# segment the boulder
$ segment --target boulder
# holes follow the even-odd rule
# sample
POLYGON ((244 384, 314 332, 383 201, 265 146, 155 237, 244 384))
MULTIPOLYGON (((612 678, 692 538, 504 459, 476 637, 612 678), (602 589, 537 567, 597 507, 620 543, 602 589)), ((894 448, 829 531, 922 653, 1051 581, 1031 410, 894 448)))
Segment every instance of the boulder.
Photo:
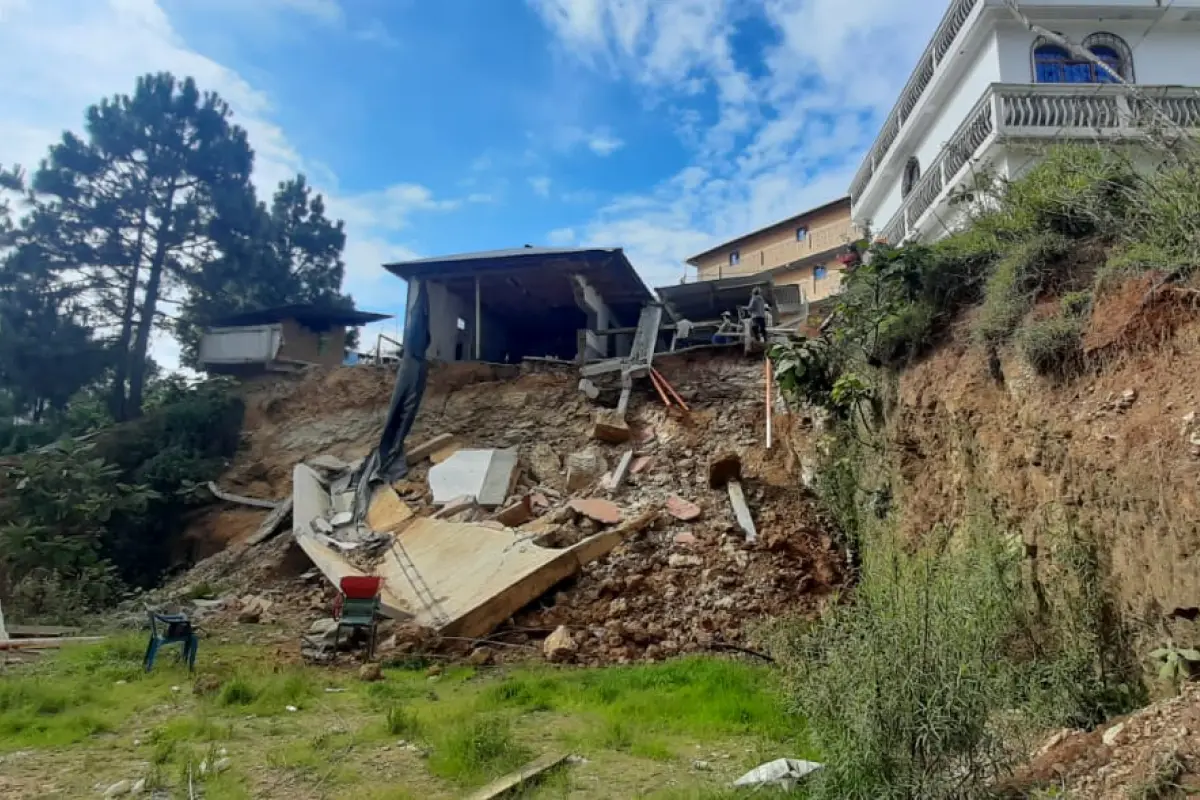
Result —
POLYGON ((603 456, 592 447, 569 455, 567 461, 567 476, 566 487, 568 492, 580 491, 596 483, 607 471, 607 464, 603 456))
POLYGON ((623 415, 615 409, 603 409, 596 412, 593 422, 592 439, 610 444, 622 444, 632 439, 632 433, 623 415))
POLYGON ((544 442, 538 442, 532 449, 528 457, 530 472, 538 483, 554 487, 561 487, 563 466, 559 456, 550 445, 544 442))
POLYGON ((554 662, 566 661, 576 653, 577 645, 570 633, 565 626, 560 626, 544 641, 543 650, 547 659, 554 662))

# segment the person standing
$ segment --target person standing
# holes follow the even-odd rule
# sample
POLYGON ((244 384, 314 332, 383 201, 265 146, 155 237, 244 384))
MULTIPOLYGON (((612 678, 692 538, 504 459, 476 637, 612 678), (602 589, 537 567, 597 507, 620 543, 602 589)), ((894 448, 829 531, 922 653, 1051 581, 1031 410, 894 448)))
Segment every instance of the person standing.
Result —
POLYGON ((765 342, 767 337, 766 322, 766 302, 759 287, 754 287, 748 306, 752 324, 752 334, 755 340, 765 342))

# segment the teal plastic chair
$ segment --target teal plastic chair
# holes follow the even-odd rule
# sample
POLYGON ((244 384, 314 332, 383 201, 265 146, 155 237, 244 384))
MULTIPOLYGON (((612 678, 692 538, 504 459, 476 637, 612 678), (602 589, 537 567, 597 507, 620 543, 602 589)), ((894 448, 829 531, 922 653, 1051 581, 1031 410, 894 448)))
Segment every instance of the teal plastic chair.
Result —
POLYGON ((160 613, 147 609, 150 622, 150 638, 144 659, 145 672, 151 672, 159 650, 163 645, 182 644, 180 659, 188 665, 189 671, 194 671, 198 648, 199 638, 191 621, 183 613, 171 614, 160 613))

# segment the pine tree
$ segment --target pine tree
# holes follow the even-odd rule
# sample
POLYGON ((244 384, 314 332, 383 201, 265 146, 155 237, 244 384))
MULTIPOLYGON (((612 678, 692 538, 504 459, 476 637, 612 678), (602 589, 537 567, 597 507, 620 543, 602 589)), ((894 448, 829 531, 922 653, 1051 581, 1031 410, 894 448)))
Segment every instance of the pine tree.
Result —
POLYGON ((114 364, 111 397, 113 416, 121 420, 141 414, 150 340, 155 329, 169 331, 173 325, 162 306, 181 302, 187 289, 219 255, 218 242, 224 231, 243 222, 226 220, 254 207, 249 179, 254 158, 243 129, 231 123, 229 106, 214 93, 201 93, 191 78, 179 82, 168 72, 140 77, 133 95, 117 95, 88 109, 85 140, 67 132, 33 178, 40 205, 32 216, 30 231, 66 282, 82 286, 92 308, 114 331, 114 364))

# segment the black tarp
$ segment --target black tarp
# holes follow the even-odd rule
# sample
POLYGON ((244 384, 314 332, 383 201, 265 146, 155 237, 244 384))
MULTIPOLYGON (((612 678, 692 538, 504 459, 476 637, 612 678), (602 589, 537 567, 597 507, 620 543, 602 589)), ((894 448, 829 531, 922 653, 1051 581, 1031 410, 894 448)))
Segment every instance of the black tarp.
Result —
POLYGON ((403 344, 403 353, 383 432, 378 446, 365 461, 357 478, 355 504, 356 522, 365 519, 374 486, 391 483, 404 477, 408 470, 404 449, 404 441, 415 421, 426 384, 428 369, 426 352, 430 343, 428 294, 425 280, 416 280, 413 301, 408 309, 403 344))

